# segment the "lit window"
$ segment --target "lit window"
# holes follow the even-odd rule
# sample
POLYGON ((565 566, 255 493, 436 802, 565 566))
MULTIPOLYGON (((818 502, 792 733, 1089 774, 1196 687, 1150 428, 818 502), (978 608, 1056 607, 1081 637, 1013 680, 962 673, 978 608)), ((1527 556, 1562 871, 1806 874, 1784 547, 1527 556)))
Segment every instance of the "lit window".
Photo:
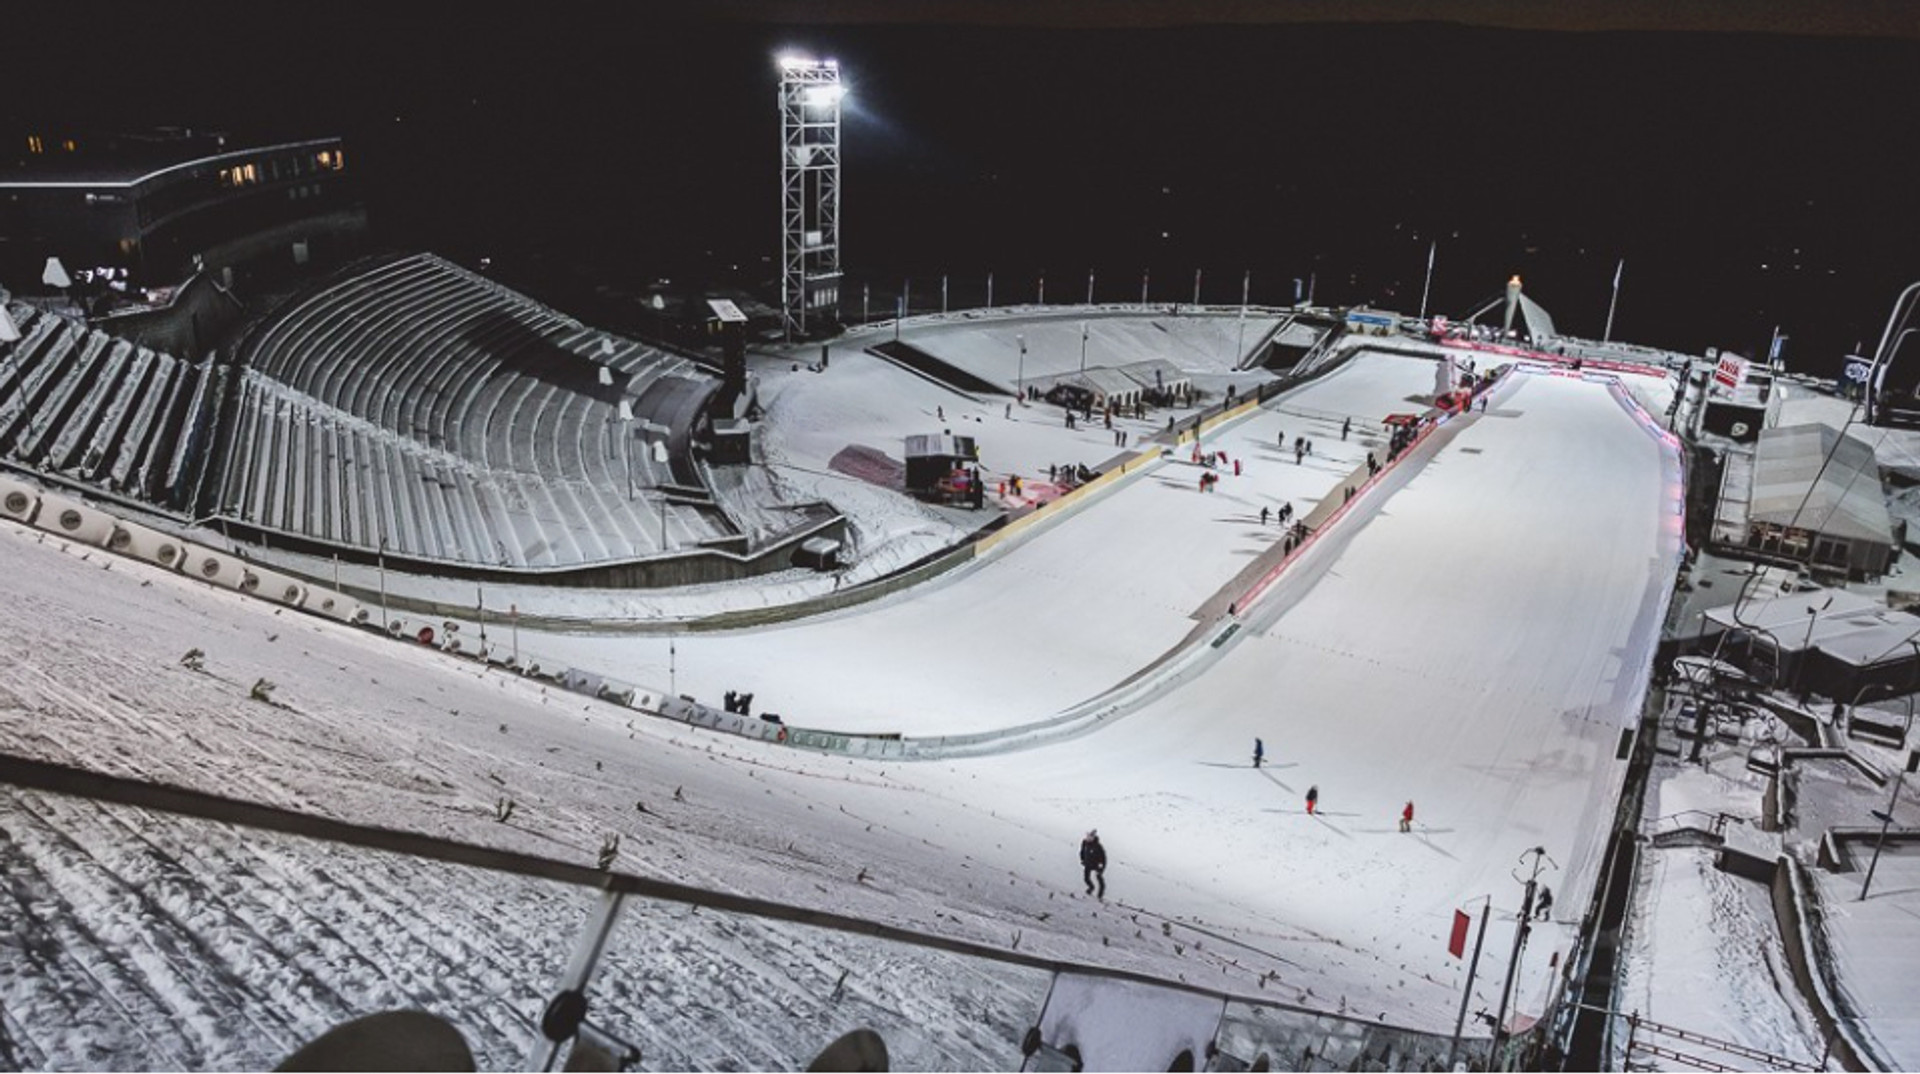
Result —
POLYGON ((76 151, 77 147, 77 143, 72 139, 66 139, 62 144, 65 151, 70 153, 76 151))
POLYGON ((332 168, 332 153, 329 151, 321 151, 317 156, 317 162, 321 168, 332 168))
POLYGON ((230 169, 223 169, 219 170, 218 177, 219 184, 224 187, 232 185, 233 178, 230 169))
POLYGON ((40 136, 36 135, 30 135, 27 140, 30 154, 39 155, 44 152, 44 144, 40 136))

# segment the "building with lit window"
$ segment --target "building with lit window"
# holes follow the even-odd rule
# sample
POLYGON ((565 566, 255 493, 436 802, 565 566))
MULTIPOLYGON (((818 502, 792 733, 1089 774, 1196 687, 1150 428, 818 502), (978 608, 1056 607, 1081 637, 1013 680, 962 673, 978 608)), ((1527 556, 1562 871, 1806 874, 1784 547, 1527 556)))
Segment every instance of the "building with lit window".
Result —
POLYGON ((64 135, 29 133, 15 139, 0 162, 0 284, 28 293, 45 290, 42 278, 48 257, 57 257, 77 286, 105 280, 119 290, 172 286, 204 271, 300 266, 340 247, 357 246, 365 231, 365 215, 354 189, 350 155, 339 137, 287 142, 244 142, 228 135, 168 128, 134 134, 64 135))

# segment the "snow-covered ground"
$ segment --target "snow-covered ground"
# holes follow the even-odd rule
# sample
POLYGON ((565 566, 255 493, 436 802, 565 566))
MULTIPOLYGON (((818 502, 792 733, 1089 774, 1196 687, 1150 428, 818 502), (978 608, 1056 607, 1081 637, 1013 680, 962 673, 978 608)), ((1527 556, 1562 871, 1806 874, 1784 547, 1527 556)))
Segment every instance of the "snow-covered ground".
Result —
MULTIPOLYGON (((1094 309, 1046 312, 1038 310, 1009 311, 996 317, 913 321, 903 324, 900 338, 987 381, 1003 385, 1009 392, 1022 376, 1031 381, 1075 372, 1082 368, 1117 368, 1154 359, 1166 360, 1188 374, 1212 384, 1212 376, 1232 373, 1246 354, 1282 323, 1278 317, 1255 311, 1243 319, 1236 313, 1142 314, 1138 312, 1094 309), (1022 363, 1021 344, 1024 339, 1026 355, 1022 363)), ((864 345, 891 337, 888 329, 853 334, 848 342, 864 345)), ((1243 374, 1243 386, 1258 374, 1243 374)))
MULTIPOLYGON (((1869 1040, 1874 1052, 1896 1069, 1915 1069, 1920 1063, 1920 1016, 1912 997, 1913 968, 1920 963, 1920 929, 1914 921, 1920 910, 1920 852, 1911 841, 1890 842, 1879 858, 1867 900, 1860 900, 1862 873, 1812 870, 1845 1001, 1859 1014, 1853 1030, 1869 1040)), ((1903 815, 1903 826, 1911 830, 1913 818, 1903 815)), ((1872 856, 1869 846, 1862 858, 1872 856)))
MULTIPOLYGON (((1660 846, 1643 843, 1631 914, 1630 945, 1623 955, 1617 1009, 1802 1063, 1812 1062, 1824 1053, 1823 1034, 1794 984, 1767 884, 1718 869, 1715 848, 1699 845, 1660 846)), ((1657 758, 1644 810, 1649 836, 1686 829, 1723 831, 1729 844, 1770 861, 1784 849, 1780 835, 1760 831, 1760 802, 1767 779, 1744 765, 1748 746, 1716 744, 1704 753, 1702 766, 1657 758)), ((1740 1060, 1700 1046, 1694 1052, 1726 1063, 1740 1060)))

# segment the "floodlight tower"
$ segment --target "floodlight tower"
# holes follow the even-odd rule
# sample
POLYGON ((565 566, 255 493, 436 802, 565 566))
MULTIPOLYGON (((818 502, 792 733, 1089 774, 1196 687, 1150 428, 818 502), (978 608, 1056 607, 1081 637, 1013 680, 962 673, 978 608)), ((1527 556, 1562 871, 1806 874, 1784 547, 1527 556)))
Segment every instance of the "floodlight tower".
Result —
POLYGON ((787 56, 778 60, 781 74, 779 100, 782 118, 783 263, 782 308, 787 341, 807 332, 809 315, 838 312, 841 277, 838 217, 840 206, 840 104, 844 91, 836 61, 787 56))

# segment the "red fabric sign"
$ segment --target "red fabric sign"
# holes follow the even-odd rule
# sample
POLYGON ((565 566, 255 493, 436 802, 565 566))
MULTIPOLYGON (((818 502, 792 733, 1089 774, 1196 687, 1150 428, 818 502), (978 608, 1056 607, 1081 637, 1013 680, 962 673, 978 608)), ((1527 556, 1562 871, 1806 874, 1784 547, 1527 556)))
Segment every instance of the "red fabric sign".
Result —
POLYGON ((1464 957, 1465 944, 1471 918, 1465 912, 1456 910, 1451 934, 1448 944, 1448 952, 1456 958, 1464 957))

